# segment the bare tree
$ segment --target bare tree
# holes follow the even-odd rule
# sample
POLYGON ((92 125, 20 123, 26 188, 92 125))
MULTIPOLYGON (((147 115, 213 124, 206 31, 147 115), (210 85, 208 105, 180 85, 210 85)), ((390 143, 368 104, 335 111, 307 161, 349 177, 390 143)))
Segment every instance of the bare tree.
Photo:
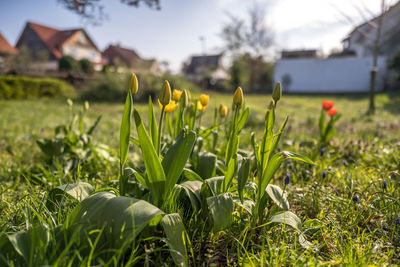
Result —
MULTIPOLYGON (((86 21, 94 25, 100 24, 103 20, 107 18, 107 14, 104 11, 104 5, 102 4, 102 0, 58 0, 58 2, 62 4, 65 8, 79 15, 86 21)), ((130 6, 139 7, 142 3, 150 8, 158 10, 160 9, 160 0, 119 0, 124 4, 130 6)))
POLYGON ((373 52, 373 66, 371 70, 370 79, 370 93, 369 104, 368 113, 371 114, 375 113, 375 88, 377 72, 378 71, 377 66, 377 61, 379 52, 381 35, 382 24, 384 16, 385 10, 386 12, 385 0, 381 0, 381 13, 379 17, 378 16, 377 27, 376 36, 374 41, 373 52))
POLYGON ((265 7, 255 4, 248 10, 248 19, 241 19, 231 14, 227 13, 228 17, 230 21, 223 27, 221 34, 222 39, 225 41, 226 50, 233 52, 234 57, 242 53, 242 54, 246 53, 252 56, 248 59, 251 61, 250 68, 250 79, 249 84, 250 90, 254 90, 255 79, 258 64, 262 58, 266 55, 266 51, 271 47, 273 40, 273 36, 272 32, 265 22, 265 17, 266 11, 265 7))
POLYGON ((372 36, 367 33, 363 32, 359 27, 355 26, 353 19, 340 9, 334 6, 340 13, 344 17, 354 26, 356 31, 357 31, 367 39, 371 39, 373 44, 372 45, 372 67, 370 73, 370 82, 369 99, 368 114, 375 114, 375 98, 376 80, 378 69, 377 65, 378 63, 378 58, 382 44, 382 27, 385 14, 388 9, 388 5, 386 5, 385 0, 381 0, 381 8, 378 16, 372 19, 368 19, 366 14, 373 17, 373 12, 366 7, 365 3, 361 0, 361 7, 353 3, 353 5, 361 16, 372 28, 376 29, 376 35, 372 36))

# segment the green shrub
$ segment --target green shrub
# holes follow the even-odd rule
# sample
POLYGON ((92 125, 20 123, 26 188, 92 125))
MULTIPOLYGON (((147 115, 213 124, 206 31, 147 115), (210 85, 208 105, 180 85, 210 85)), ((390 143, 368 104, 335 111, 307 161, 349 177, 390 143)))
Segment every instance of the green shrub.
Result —
POLYGON ((70 71, 79 70, 79 65, 73 57, 66 55, 68 56, 64 56, 59 59, 58 66, 59 71, 70 71))
POLYGON ((94 70, 92 63, 87 59, 81 59, 80 61, 79 59, 79 63, 78 61, 81 70, 86 73, 92 73, 94 70))
POLYGON ((2 79, 0 79, 0 99, 10 99, 12 96, 12 90, 11 86, 10 86, 2 79))
POLYGON ((126 76, 121 74, 111 73, 106 71, 103 75, 101 75, 99 79, 92 81, 87 82, 83 91, 80 96, 81 100, 96 101, 105 101, 109 102, 116 101, 121 101, 125 96, 125 92, 124 90, 125 86, 126 76))
POLYGON ((185 89, 189 90, 192 92, 197 92, 201 91, 201 88, 197 85, 187 80, 182 76, 178 75, 173 75, 169 73, 167 73, 162 76, 162 80, 167 80, 170 82, 171 88, 175 88, 180 90, 185 89))
POLYGON ((74 94, 74 88, 65 82, 57 79, 47 78, 36 78, 17 76, 0 76, 0 99, 24 99, 31 98, 31 99, 43 97, 71 96, 74 94))
MULTIPOLYGON (((82 100, 95 101, 124 101, 126 94, 125 88, 126 88, 128 81, 130 77, 127 73, 123 74, 104 71, 103 75, 98 79, 87 83, 80 97, 82 100)), ((158 85, 165 80, 169 80, 172 88, 175 88, 180 90, 187 89, 193 92, 200 91, 200 88, 196 85, 186 80, 184 77, 170 74, 165 74, 160 77, 149 73, 143 74, 138 73, 137 77, 141 85, 141 89, 135 97, 135 101, 147 102, 149 96, 151 96, 154 101, 160 90, 158 85)))

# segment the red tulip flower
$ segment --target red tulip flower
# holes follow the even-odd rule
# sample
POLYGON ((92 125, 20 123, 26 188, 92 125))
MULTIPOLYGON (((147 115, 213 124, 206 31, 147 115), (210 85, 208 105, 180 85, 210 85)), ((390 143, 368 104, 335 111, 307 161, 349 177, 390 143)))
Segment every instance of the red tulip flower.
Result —
POLYGON ((322 103, 322 105, 323 109, 327 111, 329 110, 333 107, 334 103, 333 101, 328 101, 324 100, 322 103))
POLYGON ((332 117, 336 115, 337 113, 337 109, 336 108, 332 108, 328 110, 328 115, 332 117))

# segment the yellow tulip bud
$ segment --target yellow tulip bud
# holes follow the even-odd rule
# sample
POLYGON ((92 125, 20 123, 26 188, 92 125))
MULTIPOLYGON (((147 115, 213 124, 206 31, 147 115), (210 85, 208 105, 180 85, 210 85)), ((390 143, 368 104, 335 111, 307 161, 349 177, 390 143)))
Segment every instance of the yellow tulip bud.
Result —
POLYGON ((280 100, 282 93, 281 87, 281 83, 279 81, 274 88, 272 95, 272 97, 275 103, 276 103, 280 100))
POLYGON ((162 90, 161 95, 159 99, 161 104, 164 106, 168 105, 171 100, 171 88, 169 83, 166 79, 164 82, 164 84, 162 90))
POLYGON ((89 103, 90 102, 86 101, 84 103, 84 110, 87 111, 89 110, 89 103))
POLYGON ((243 92, 241 88, 242 87, 238 87, 235 92, 233 98, 233 103, 237 106, 241 106, 243 102, 243 92))
POLYGON ((201 94, 200 97, 200 101, 202 106, 207 106, 209 101, 209 95, 203 94, 201 94))
POLYGON ((219 112, 221 117, 225 117, 227 114, 228 110, 227 106, 223 105, 220 105, 219 112))
POLYGON ((133 73, 132 73, 128 88, 128 90, 130 90, 132 94, 133 95, 137 93, 138 89, 138 81, 136 75, 133 73))
POLYGON ((67 100, 67 104, 71 107, 73 106, 73 102, 69 97, 67 100))
POLYGON ((177 102, 179 102, 180 98, 181 100, 181 96, 183 92, 183 91, 175 89, 174 88, 172 95, 172 99, 177 102))

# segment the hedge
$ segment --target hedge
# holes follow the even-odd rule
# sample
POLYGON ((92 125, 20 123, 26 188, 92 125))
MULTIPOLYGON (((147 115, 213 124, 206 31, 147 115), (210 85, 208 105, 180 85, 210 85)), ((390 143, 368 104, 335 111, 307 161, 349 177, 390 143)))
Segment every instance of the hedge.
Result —
POLYGON ((43 97, 51 97, 68 96, 72 96, 75 91, 73 87, 65 82, 61 80, 50 78, 37 78, 17 76, 0 76, 0 99, 33 99, 43 97))

